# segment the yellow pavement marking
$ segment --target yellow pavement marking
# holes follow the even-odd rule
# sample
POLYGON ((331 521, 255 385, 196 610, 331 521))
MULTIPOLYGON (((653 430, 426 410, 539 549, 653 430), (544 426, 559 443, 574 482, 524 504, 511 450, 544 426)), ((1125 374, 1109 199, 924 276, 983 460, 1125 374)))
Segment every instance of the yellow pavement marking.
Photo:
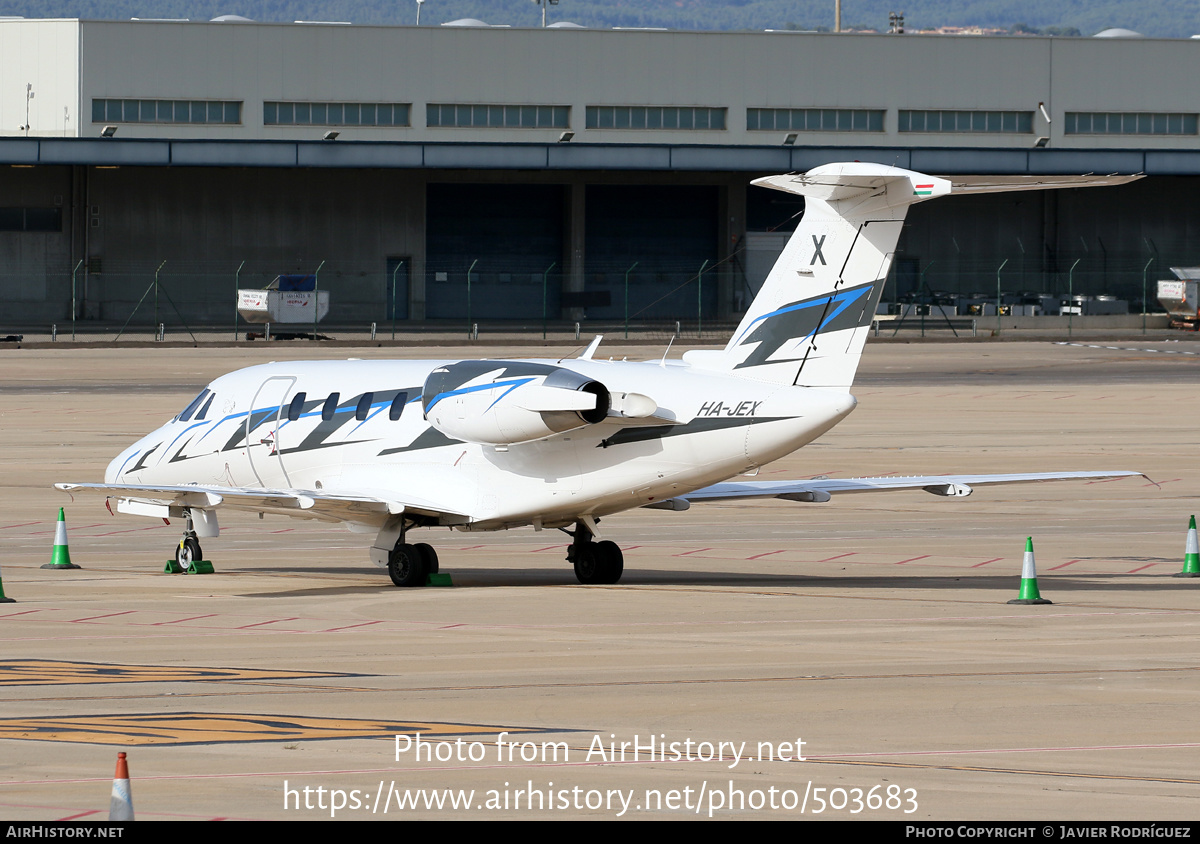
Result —
POLYGON ((272 680, 353 677, 362 675, 317 671, 286 671, 251 669, 140 665, 28 659, 0 660, 0 686, 62 685, 69 684, 166 682, 186 682, 216 680, 272 680))
POLYGON ((0 739, 17 739, 139 746, 362 738, 390 738, 395 735, 420 733, 424 739, 449 736, 467 736, 547 732, 543 729, 416 721, 383 721, 358 719, 188 712, 190 713, 64 716, 0 719, 0 739))

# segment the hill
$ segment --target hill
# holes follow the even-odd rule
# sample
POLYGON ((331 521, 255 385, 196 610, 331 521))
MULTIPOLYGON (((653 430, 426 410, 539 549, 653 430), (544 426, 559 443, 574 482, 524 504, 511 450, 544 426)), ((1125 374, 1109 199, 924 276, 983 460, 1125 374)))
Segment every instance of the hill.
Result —
MULTIPOLYGON (((1021 23, 1035 30, 1075 28, 1086 36, 1111 27, 1129 28, 1153 37, 1187 37, 1200 32, 1200 5, 1188 0, 1060 0, 1055 4, 1025 0, 843 0, 843 25, 886 30, 889 11, 902 7, 908 29, 971 25, 1009 29, 1021 23)), ((8 0, 0 3, 0 14, 30 17, 77 17, 86 19, 185 18, 204 21, 223 14, 239 14, 259 21, 340 20, 363 24, 414 24, 417 6, 413 0, 199 0, 8 0)), ((592 27, 658 27, 705 30, 832 29, 834 0, 564 0, 548 9, 551 22, 566 20, 592 27)), ((422 24, 438 24, 465 17, 478 18, 492 24, 538 26, 541 8, 528 0, 427 0, 422 9, 422 24)))

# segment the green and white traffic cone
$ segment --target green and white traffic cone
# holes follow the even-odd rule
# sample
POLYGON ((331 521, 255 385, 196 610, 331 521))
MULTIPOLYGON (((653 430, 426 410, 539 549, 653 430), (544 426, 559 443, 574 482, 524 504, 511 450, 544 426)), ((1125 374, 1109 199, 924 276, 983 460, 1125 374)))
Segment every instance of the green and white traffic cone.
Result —
POLYGON ((1200 577, 1200 548, 1197 538, 1196 516, 1191 515, 1185 549, 1185 557, 1183 570, 1172 576, 1181 578, 1194 577, 1200 577))
POLYGON ((70 559, 65 520, 64 509, 60 507, 57 523, 51 562, 40 567, 44 569, 79 569, 80 566, 73 564, 70 559))
POLYGON ((1009 604, 1053 604, 1049 600, 1041 598, 1038 587, 1032 542, 1032 538, 1028 537, 1024 555, 1020 588, 1018 598, 1008 601, 1009 604))
POLYGON ((0 576, 0 603, 11 603, 15 602, 15 599, 5 596, 2 580, 2 576, 0 576))

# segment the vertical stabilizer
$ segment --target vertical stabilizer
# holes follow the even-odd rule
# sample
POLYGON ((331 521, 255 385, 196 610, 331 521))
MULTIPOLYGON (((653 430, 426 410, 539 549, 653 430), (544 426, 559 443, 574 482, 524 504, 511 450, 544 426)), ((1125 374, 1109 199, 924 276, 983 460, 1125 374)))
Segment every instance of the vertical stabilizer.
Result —
POLYGON ((849 390, 909 205, 950 193, 950 181, 888 166, 858 162, 820 166, 802 175, 773 176, 755 180, 754 184, 805 196, 806 204, 803 218, 723 353, 704 357, 700 365, 767 382, 849 390))

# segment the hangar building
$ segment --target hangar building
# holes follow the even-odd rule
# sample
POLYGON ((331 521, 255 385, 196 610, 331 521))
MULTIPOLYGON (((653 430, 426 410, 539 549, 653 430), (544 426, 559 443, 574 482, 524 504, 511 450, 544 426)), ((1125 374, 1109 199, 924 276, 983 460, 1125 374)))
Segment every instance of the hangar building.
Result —
POLYGON ((848 159, 879 161, 938 175, 1146 173, 1149 178, 1120 188, 958 198, 913 208, 884 297, 901 298, 920 289, 987 295, 1081 291, 1140 300, 1142 279, 1165 275, 1168 266, 1199 264, 1200 91, 1196 85, 1200 43, 1188 40, 702 32, 460 26, 392 27, 304 23, 36 20, 0 21, 0 320, 6 327, 61 322, 72 315, 106 324, 126 320, 158 272, 164 295, 194 324, 229 323, 236 287, 260 287, 279 274, 314 274, 333 297, 330 323, 481 319, 621 319, 627 310, 637 320, 728 319, 744 308, 802 208, 790 196, 749 186, 753 178, 848 159))

